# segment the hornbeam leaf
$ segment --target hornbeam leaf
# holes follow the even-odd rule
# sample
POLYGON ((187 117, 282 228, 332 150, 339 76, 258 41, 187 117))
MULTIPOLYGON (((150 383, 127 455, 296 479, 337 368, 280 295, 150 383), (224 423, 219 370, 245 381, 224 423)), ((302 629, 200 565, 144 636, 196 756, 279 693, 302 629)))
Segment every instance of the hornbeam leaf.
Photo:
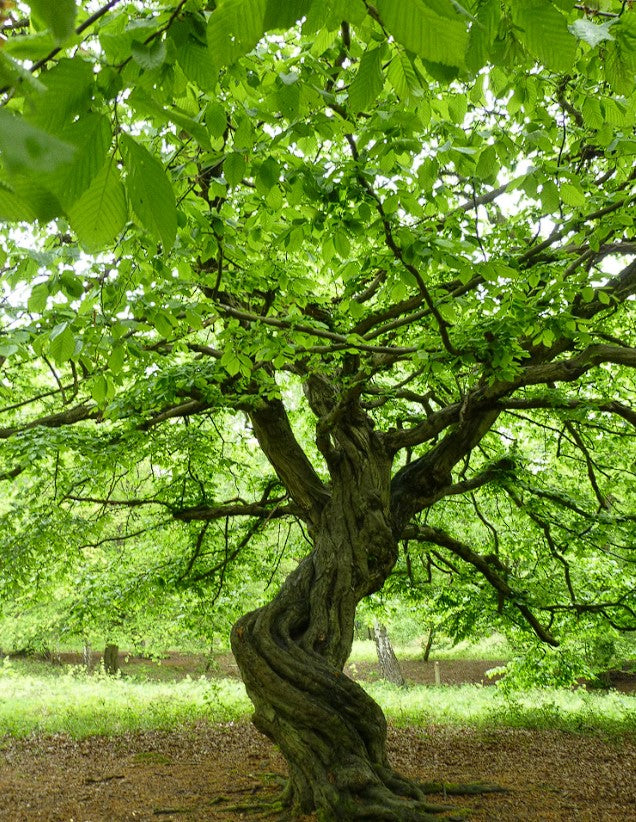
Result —
POLYGON ((421 84, 409 56, 400 49, 394 54, 387 71, 387 78, 400 99, 408 102, 412 98, 421 96, 422 92, 421 84))
POLYGON ((110 122, 106 116, 98 114, 88 114, 71 125, 63 135, 76 149, 71 163, 59 169, 52 175, 45 175, 44 182, 57 196, 64 207, 70 206, 88 187, 104 164, 112 137, 110 122))
POLYGON ((176 236, 177 218, 175 195, 169 180, 160 162, 151 155, 148 150, 127 135, 123 135, 121 141, 124 159, 127 171, 127 189, 133 209, 142 224, 154 238, 162 243, 166 251, 171 249, 176 236))
POLYGON ((148 70, 152 70, 161 66, 165 61, 167 52, 165 41, 157 39, 148 43, 144 43, 134 40, 131 46, 131 54, 135 62, 143 69, 148 70))
POLYGON ((62 331, 54 336, 51 334, 50 351, 51 355, 59 365, 71 359, 75 351, 75 339, 71 328, 66 324, 62 331))
POLYGON ((35 174, 52 171, 70 163, 74 154, 73 146, 31 125, 21 118, 4 109, 0 111, 0 152, 6 169, 11 173, 35 174))
POLYGON ((210 16, 207 29, 208 48, 212 65, 217 68, 233 63, 241 56, 252 50, 264 33, 267 0, 225 0, 210 16))
POLYGON ((586 18, 580 18, 569 26, 569 30, 579 39, 583 40, 591 46, 595 47, 600 43, 606 40, 615 40, 609 28, 617 21, 611 19, 599 25, 586 18))
POLYGON ((56 0, 52 2, 48 0, 30 0, 29 4, 34 15, 50 30, 58 44, 63 43, 73 34, 77 9, 75 0, 56 0))
POLYGON ((381 61, 382 48, 375 48, 365 52, 362 56, 357 73, 349 88, 349 103, 354 112, 364 111, 375 99, 382 90, 384 82, 381 61))
POLYGON ((128 212, 124 188, 115 165, 110 162, 105 164, 101 171, 93 181, 90 186, 68 211, 69 221, 81 244, 88 252, 103 250, 122 230, 127 220, 128 212))
POLYGON ((0 184, 0 219, 10 221, 30 221, 39 220, 45 223, 62 214, 63 210, 57 198, 32 177, 21 175, 13 175, 9 185, 0 184))
POLYGON ((518 38, 532 55, 547 68, 557 72, 566 72, 570 70, 575 59, 577 48, 577 41, 568 29, 564 16, 551 4, 542 0, 516 0, 512 5, 513 20, 518 29, 518 38))
POLYGON ((448 66, 463 67, 465 62, 465 54, 468 41, 468 29, 465 18, 455 13, 455 17, 438 14, 422 0, 411 0, 407 3, 402 0, 378 0, 376 5, 385 26, 397 41, 426 60, 448 66))

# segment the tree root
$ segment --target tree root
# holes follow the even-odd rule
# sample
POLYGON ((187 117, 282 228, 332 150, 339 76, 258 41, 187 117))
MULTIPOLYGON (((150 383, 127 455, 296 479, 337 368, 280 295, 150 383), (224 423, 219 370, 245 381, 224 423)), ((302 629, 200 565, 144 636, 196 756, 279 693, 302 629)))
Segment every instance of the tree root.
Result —
POLYGON ((488 793, 503 793, 508 792, 507 788, 494 784, 482 782, 461 783, 439 782, 427 782, 421 783, 417 782, 416 786, 422 793, 427 795, 434 794, 441 794, 445 796, 466 795, 476 795, 488 793))

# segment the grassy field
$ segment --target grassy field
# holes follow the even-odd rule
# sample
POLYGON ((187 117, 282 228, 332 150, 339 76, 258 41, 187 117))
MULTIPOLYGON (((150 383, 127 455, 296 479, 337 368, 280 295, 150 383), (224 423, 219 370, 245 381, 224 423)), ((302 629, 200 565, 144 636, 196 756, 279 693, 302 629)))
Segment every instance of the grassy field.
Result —
MULTIPOLYGON (((250 716, 251 706, 242 684, 233 678, 185 678, 175 682, 144 677, 109 677, 101 673, 87 674, 81 667, 57 666, 32 660, 9 660, 0 663, 0 735, 26 736, 32 733, 66 733, 77 738, 96 734, 113 735, 127 731, 178 728, 198 721, 223 722, 244 720, 250 716)), ((544 688, 507 695, 497 688, 472 685, 432 687, 420 685, 400 688, 381 682, 365 684, 370 694, 378 701, 392 724, 420 726, 447 724, 474 727, 552 728, 577 732, 636 733, 636 698, 614 692, 606 693, 544 688)))

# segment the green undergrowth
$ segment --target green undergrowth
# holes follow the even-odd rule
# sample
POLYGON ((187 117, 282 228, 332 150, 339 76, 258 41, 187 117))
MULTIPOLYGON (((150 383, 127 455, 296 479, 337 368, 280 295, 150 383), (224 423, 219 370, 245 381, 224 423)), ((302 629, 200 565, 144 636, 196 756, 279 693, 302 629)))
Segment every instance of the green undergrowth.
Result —
MULTIPOLYGON (((0 735, 26 736, 33 733, 45 734, 66 733, 77 738, 93 735, 115 735, 123 732, 180 728, 199 721, 220 722, 247 720, 252 710, 242 683, 233 679, 186 678, 171 682, 129 677, 109 677, 101 673, 88 674, 79 667, 43 666, 38 673, 34 665, 22 666, 20 660, 0 662, 0 735)), ((484 728, 556 729, 573 732, 599 732, 611 734, 636 733, 636 698, 615 692, 604 693, 545 688, 506 694, 497 688, 471 685, 437 687, 420 685, 402 688, 378 682, 364 685, 383 708, 389 720, 393 725, 426 727, 432 724, 484 728)))

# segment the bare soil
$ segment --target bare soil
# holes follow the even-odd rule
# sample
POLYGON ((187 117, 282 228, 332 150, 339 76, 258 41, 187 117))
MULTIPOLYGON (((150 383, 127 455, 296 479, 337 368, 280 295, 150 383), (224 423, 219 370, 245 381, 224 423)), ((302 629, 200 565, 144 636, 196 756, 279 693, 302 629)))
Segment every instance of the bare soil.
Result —
MULTIPOLYGON (((77 741, 64 736, 0 739, 0 820, 11 822, 117 822, 127 820, 224 821, 273 819, 258 808, 274 798, 284 779, 285 765, 278 751, 248 723, 202 724, 181 731, 126 734, 113 738, 93 738, 77 741)), ((467 797, 436 797, 432 799, 469 810, 467 818, 476 822, 636 822, 636 738, 608 739, 596 736, 512 729, 486 731, 433 726, 426 729, 390 729, 389 748, 392 761, 399 771, 419 780, 461 782, 480 780, 498 784, 507 792, 467 797)), ((440 662, 441 682, 484 681, 484 673, 494 662, 440 662)), ((197 666, 205 667, 205 660, 174 654, 161 665, 167 677, 197 673, 197 666)), ((404 663, 404 673, 410 681, 435 681, 433 664, 404 663)), ((236 673, 228 656, 218 661, 217 673, 236 673)), ((357 665, 356 674, 372 675, 374 666, 357 665)), ((124 670, 142 665, 122 659, 124 670)))

